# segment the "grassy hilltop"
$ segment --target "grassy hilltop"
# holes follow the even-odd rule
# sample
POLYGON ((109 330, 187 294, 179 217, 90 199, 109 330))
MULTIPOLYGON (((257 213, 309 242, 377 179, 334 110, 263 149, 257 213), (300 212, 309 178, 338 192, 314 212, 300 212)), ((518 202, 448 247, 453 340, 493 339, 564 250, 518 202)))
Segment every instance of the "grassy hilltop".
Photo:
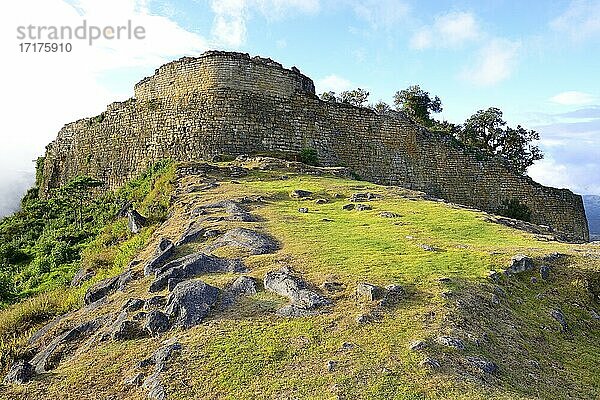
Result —
MULTIPOLYGON (((259 254, 231 245, 215 248, 220 236, 203 236, 177 247, 170 260, 203 251, 223 259, 240 259, 259 284, 258 293, 229 300, 224 295, 240 273, 224 272, 198 274, 194 277, 222 290, 219 301, 202 323, 188 329, 173 328, 155 337, 139 334, 125 340, 100 340, 94 335, 64 347, 53 369, 22 385, 0 385, 0 398, 91 399, 148 399, 149 391, 142 385, 125 385, 123 380, 139 372, 146 379, 153 371, 137 364, 154 353, 167 340, 177 340, 181 347, 159 374, 168 399, 546 399, 597 399, 600 382, 598 359, 600 348, 600 247, 592 245, 559 243, 547 235, 529 233, 496 223, 491 215, 431 199, 421 193, 330 175, 326 169, 300 172, 298 165, 264 160, 252 160, 234 168, 228 162, 201 168, 194 174, 169 165, 143 177, 112 197, 129 200, 145 216, 155 215, 137 235, 127 231, 127 218, 115 217, 116 205, 79 245, 69 263, 48 271, 43 281, 51 284, 15 294, 0 312, 0 368, 5 375, 14 359, 30 358, 59 334, 92 318, 117 315, 127 299, 169 294, 169 289, 148 293, 153 276, 141 276, 145 264, 151 260, 162 237, 177 242, 192 222, 198 229, 222 233, 241 226, 276 239, 278 251, 259 254), (313 290, 330 300, 331 304, 313 315, 292 318, 275 313, 290 300, 262 287, 264 276, 286 265, 313 290), (82 306, 84 293, 99 280, 119 274, 129 266, 139 276, 95 306, 82 306), (400 284, 403 293, 397 298, 366 299, 355 292, 361 282, 383 287, 400 284), (489 277, 490 271, 504 271, 517 253, 532 257, 536 268, 522 273, 489 277), (210 206, 229 199, 254 216, 247 222, 228 217, 229 210, 210 206), (68 288, 64 283, 82 266, 96 275, 80 287, 68 288), (58 314, 69 312, 34 340, 29 340, 33 333, 58 314), (541 278, 539 269, 543 265, 550 267, 549 277, 541 278), (448 346, 442 338, 458 339, 460 346, 448 346), (293 198, 295 189, 310 192, 293 198), (563 325, 556 317, 558 310, 564 318, 563 325), (62 280, 51 281, 58 270, 62 280), (369 200, 359 196, 370 192, 369 200)), ((37 255, 32 251, 19 268, 19 275, 26 271, 37 255)))

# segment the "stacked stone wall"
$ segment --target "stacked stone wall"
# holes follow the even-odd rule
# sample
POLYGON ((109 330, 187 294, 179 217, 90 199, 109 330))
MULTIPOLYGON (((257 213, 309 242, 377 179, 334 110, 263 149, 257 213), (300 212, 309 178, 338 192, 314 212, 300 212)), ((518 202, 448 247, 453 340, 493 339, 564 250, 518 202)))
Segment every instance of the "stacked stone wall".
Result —
POLYGON ((429 132, 407 120, 396 116, 384 116, 367 109, 320 101, 315 95, 312 81, 295 69, 287 70, 271 60, 235 53, 209 52, 198 58, 186 58, 167 64, 135 86, 135 99, 110 105, 101 116, 80 120, 65 126, 46 150, 43 192, 63 184, 76 175, 91 175, 106 182, 108 188, 116 188, 137 174, 153 161, 168 158, 178 161, 194 161, 224 154, 299 154, 303 147, 316 149, 320 163, 329 166, 347 166, 365 180, 419 190, 453 202, 493 212, 506 200, 517 199, 532 210, 532 222, 550 226, 559 231, 570 234, 574 240, 588 240, 588 229, 581 197, 567 190, 546 187, 513 173, 498 159, 482 160, 447 137, 429 132))

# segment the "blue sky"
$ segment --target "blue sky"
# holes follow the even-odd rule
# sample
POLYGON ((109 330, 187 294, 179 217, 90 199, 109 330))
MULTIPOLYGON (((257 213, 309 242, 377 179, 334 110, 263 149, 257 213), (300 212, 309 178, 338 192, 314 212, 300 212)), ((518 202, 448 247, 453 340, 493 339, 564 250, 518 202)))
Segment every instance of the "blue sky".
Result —
POLYGON ((458 123, 479 109, 495 106, 501 108, 510 124, 519 123, 539 131, 546 158, 530 169, 530 176, 544 184, 569 188, 579 193, 600 194, 600 16, 600 0, 489 1, 345 0, 171 0, 22 0, 1 16, 2 52, 13 61, 2 66, 6 94, 2 110, 6 110, 3 147, 0 151, 0 210, 12 192, 22 191, 23 176, 30 176, 32 159, 39 155, 65 122, 100 113, 111 101, 125 99, 133 94, 133 85, 164 62, 185 55, 195 55, 212 48, 241 51, 272 58, 289 67, 296 66, 315 81, 318 91, 364 88, 371 92, 371 100, 391 102, 394 91, 416 84, 442 99, 444 110, 440 117, 458 123), (100 25, 119 25, 130 19, 146 28, 147 38, 142 41, 100 41, 92 46, 74 41, 74 51, 69 55, 20 54, 14 30, 19 25, 75 25, 83 20, 100 25))

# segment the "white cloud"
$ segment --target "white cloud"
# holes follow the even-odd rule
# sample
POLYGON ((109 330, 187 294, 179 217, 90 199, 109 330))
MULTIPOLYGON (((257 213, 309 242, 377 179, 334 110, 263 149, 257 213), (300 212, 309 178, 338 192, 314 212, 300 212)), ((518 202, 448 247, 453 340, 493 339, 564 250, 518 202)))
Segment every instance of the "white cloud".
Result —
POLYGON ((504 39, 492 39, 479 50, 474 61, 473 66, 465 69, 462 74, 463 79, 480 86, 490 86, 509 78, 517 64, 520 47, 520 43, 511 41, 504 39))
POLYGON ((320 8, 320 4, 319 0, 210 0, 211 10, 215 13, 212 30, 212 34, 217 42, 231 48, 237 48, 245 44, 247 33, 247 21, 252 17, 252 11, 256 10, 264 17, 268 20, 278 20, 297 13, 308 14, 313 14, 318 12, 320 8))
MULTIPOLYGON (((0 14, 0 28, 3 39, 0 43, 0 52, 11 61, 0 64, 3 94, 0 100, 0 107, 3 111, 3 128, 0 132, 0 188, 24 181, 20 177, 30 177, 34 167, 32 160, 43 154, 45 145, 55 138, 58 131, 64 124, 77 119, 98 114, 112 101, 125 99, 132 96, 134 83, 165 62, 184 55, 197 55, 207 49, 207 41, 200 36, 187 31, 168 18, 151 14, 143 0, 80 0, 73 5, 63 0, 23 0, 13 4, 0 14), (73 48, 71 53, 21 53, 16 35, 17 26, 37 25, 46 26, 80 26, 85 18, 88 25, 109 26, 126 25, 129 19, 134 26, 144 26, 146 34, 146 39, 99 40, 90 47, 86 41, 71 40, 73 48), (122 80, 128 73, 132 76, 131 81, 122 80)), ((7 199, 10 193, 1 189, 0 196, 7 199)))
POLYGON ((317 81, 316 84, 317 93, 321 93, 329 91, 333 91, 337 93, 353 88, 354 86, 350 81, 339 76, 334 74, 331 74, 317 81))
POLYGON ((388 29, 397 28, 399 24, 405 21, 410 12, 410 8, 405 0, 362 0, 360 1, 353 1, 353 8, 356 15, 370 24, 373 29, 388 29))
POLYGON ((436 17, 432 25, 423 27, 412 36, 410 43, 411 48, 420 50, 432 47, 444 47, 448 48, 461 46, 463 44, 470 41, 474 41, 480 38, 482 34, 478 23, 474 15, 469 12, 450 12, 450 13, 442 15, 436 17))
POLYGON ((583 92, 575 91, 567 91, 558 94, 550 98, 552 102, 563 105, 581 105, 590 104, 596 101, 597 97, 591 94, 583 92))
POLYGON ((551 28, 561 33, 565 33, 573 40, 578 42, 596 37, 600 37, 600 1, 596 0, 573 0, 563 14, 559 16, 550 22, 551 28))

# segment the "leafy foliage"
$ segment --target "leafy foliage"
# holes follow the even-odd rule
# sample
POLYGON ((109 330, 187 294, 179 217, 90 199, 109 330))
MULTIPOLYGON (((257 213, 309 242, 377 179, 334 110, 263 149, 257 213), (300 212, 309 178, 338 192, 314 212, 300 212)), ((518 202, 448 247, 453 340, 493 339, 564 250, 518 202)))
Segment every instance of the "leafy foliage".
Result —
POLYGON ((151 166, 139 177, 115 192, 92 195, 103 183, 90 177, 80 176, 74 178, 62 187, 52 191, 47 198, 40 198, 37 188, 30 189, 22 200, 21 210, 0 221, 0 305, 14 302, 25 297, 63 287, 68 284, 74 273, 81 265, 81 256, 107 228, 114 233, 111 246, 129 239, 125 220, 118 220, 118 212, 124 204, 132 204, 154 223, 165 219, 170 197, 170 186, 174 168, 168 161, 162 161, 151 166))
POLYGON ((394 96, 394 104, 397 110, 405 112, 411 119, 420 124, 427 127, 432 127, 435 121, 431 117, 431 113, 438 113, 442 111, 442 103, 438 96, 432 98, 429 93, 421 89, 419 85, 414 85, 399 91, 394 96))
POLYGON ((544 157, 539 148, 531 143, 533 140, 539 140, 539 133, 533 130, 528 130, 519 125, 515 128, 508 127, 506 122, 502 119, 503 113, 497 108, 492 107, 485 110, 479 110, 465 122, 463 129, 459 132, 459 139, 466 144, 472 147, 480 149, 487 153, 504 157, 508 162, 510 167, 516 172, 524 174, 529 166, 538 160, 544 157))
POLYGON ((507 217, 524 221, 529 222, 531 221, 531 211, 527 205, 522 203, 517 199, 510 199, 502 202, 501 206, 497 209, 497 214, 507 217))
POLYGON ((343 103, 348 104, 359 107, 365 107, 368 101, 368 98, 370 94, 369 92, 360 88, 348 91, 344 91, 338 95, 332 91, 322 93, 320 97, 323 101, 334 103, 343 103))
POLYGON ((312 165, 314 166, 318 165, 318 157, 317 152, 315 149, 311 148, 303 148, 300 153, 299 157, 301 162, 302 162, 308 165, 312 165))

